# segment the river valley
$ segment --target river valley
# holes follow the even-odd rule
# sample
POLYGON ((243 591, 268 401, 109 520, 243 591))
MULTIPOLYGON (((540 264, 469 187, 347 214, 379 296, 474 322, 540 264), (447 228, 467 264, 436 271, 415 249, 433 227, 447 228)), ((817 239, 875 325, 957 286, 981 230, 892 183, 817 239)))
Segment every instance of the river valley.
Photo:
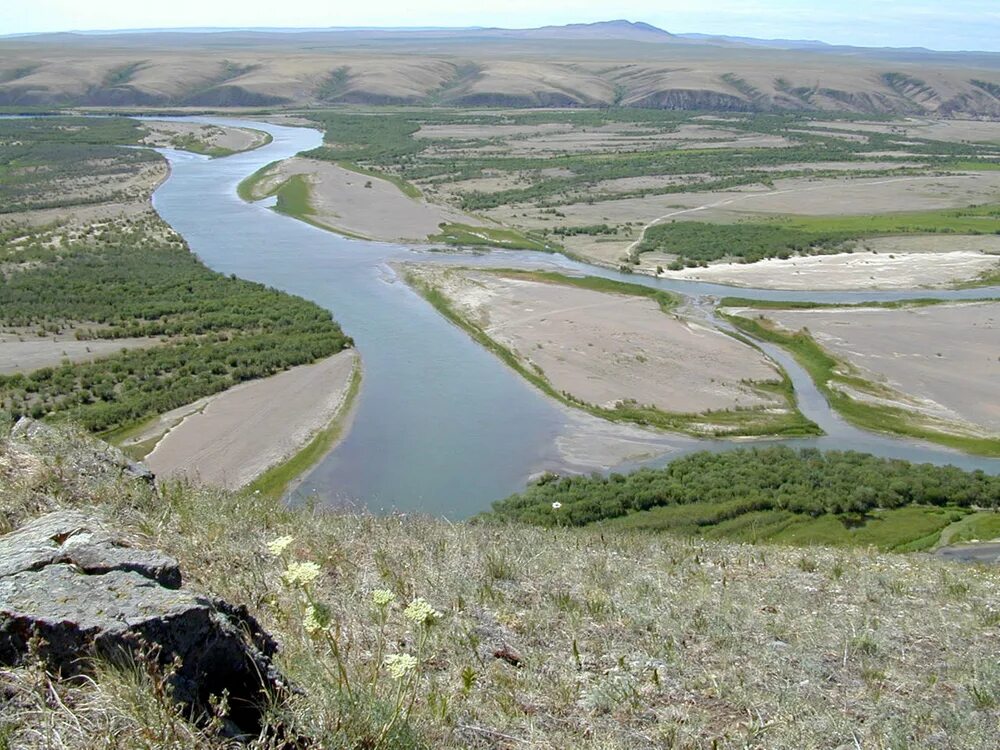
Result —
MULTIPOLYGON (((210 268, 296 293, 329 309, 355 342, 363 364, 363 380, 350 429, 341 442, 304 478, 294 495, 324 505, 359 505, 377 511, 423 512, 459 519, 488 508, 489 503, 522 489, 530 476, 543 471, 582 471, 627 470, 642 465, 659 465, 682 453, 703 449, 724 450, 748 444, 744 441, 701 440, 610 423, 567 408, 544 395, 446 320, 396 276, 393 264, 409 261, 558 268, 662 288, 685 295, 690 305, 710 319, 709 298, 735 293, 730 286, 622 274, 550 254, 500 250, 488 253, 443 252, 345 238, 274 212, 263 203, 247 204, 236 195, 236 184, 262 166, 320 145, 322 135, 316 130, 225 118, 196 118, 205 122, 252 128, 270 133, 273 142, 255 150, 217 159, 166 149, 173 172, 154 195, 154 206, 210 268)), ((882 455, 1000 473, 1000 460, 969 456, 925 443, 874 434, 850 426, 833 413, 806 373, 779 347, 761 343, 765 352, 789 372, 801 410, 828 434, 818 438, 753 442, 864 451, 882 455)), ((1000 295, 1000 289, 828 292, 740 289, 736 293, 745 298, 838 302, 886 301, 922 297, 969 299, 1000 295)))

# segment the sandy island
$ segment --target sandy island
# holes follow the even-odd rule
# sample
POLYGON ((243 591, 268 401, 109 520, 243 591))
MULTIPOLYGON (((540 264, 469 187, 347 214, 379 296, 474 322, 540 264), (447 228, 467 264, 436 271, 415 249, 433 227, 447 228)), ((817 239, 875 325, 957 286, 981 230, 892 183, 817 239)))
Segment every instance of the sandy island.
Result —
POLYGON ((142 139, 142 144, 160 147, 175 148, 213 155, 223 155, 251 150, 264 145, 270 141, 270 135, 263 131, 231 126, 220 126, 189 122, 173 121, 143 120, 143 125, 150 133, 142 139))
POLYGON ((309 184, 310 221, 337 232, 369 239, 390 242, 426 242, 429 236, 439 233, 441 223, 456 223, 480 226, 484 223, 455 209, 430 203, 422 199, 409 197, 390 181, 352 171, 332 163, 300 157, 294 157, 276 164, 254 186, 252 196, 261 198, 273 192, 280 184, 297 175, 305 177, 309 184))
POLYGON ((677 315, 666 315, 653 300, 505 276, 483 271, 407 266, 419 279, 444 294, 460 313, 536 371, 542 373, 556 391, 565 392, 586 403, 613 409, 618 402, 631 401, 667 412, 694 414, 712 410, 761 407, 780 410, 788 407, 778 396, 755 389, 752 382, 775 381, 781 377, 775 366, 758 351, 714 329, 677 315))
POLYGON ((233 489, 244 486, 272 466, 290 458, 341 413, 358 358, 354 350, 346 350, 313 364, 296 367, 269 378, 247 382, 160 417, 140 434, 132 437, 126 444, 138 444, 161 437, 144 461, 159 477, 185 477, 207 484, 233 489))

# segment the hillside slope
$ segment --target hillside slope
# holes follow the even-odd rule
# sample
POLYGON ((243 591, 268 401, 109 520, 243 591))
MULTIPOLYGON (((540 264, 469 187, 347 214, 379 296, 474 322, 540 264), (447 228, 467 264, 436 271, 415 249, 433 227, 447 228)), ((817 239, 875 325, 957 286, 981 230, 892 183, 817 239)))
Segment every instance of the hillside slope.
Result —
POLYGON ((212 33, 148 32, 108 35, 53 34, 0 39, 0 106, 248 107, 307 106, 337 103, 503 106, 630 107, 740 111, 820 110, 838 112, 937 115, 948 117, 1000 117, 1000 54, 942 53, 823 47, 785 48, 727 40, 685 39, 647 25, 618 21, 536 29, 383 30, 223 31, 212 33))
MULTIPOLYGON (((177 558, 191 588, 243 603, 280 642, 279 668, 303 691, 288 705, 274 707, 274 721, 301 739, 300 747, 349 748, 821 748, 854 747, 986 748, 994 746, 1000 710, 1000 675, 994 651, 1000 620, 996 597, 1000 572, 915 557, 818 548, 808 550, 679 540, 661 536, 554 528, 457 524, 417 517, 384 517, 289 510, 260 496, 209 491, 177 483, 151 488, 94 470, 104 449, 72 431, 26 442, 0 428, 0 533, 55 507, 93 507, 112 524, 177 558)), ((57 684, 28 666, 0 671, 0 744, 8 748, 233 747, 207 731, 194 728, 171 708, 155 672, 99 669, 95 683, 57 684)), ((268 738, 248 742, 250 748, 277 748, 268 738)))

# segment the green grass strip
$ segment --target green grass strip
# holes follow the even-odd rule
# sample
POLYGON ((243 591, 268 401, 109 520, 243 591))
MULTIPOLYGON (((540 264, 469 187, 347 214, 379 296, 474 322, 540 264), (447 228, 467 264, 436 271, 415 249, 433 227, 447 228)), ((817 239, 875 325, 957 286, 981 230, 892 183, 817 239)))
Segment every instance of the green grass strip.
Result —
POLYGON ((481 227, 455 223, 445 223, 440 226, 441 232, 428 238, 431 242, 439 242, 455 246, 472 247, 482 246, 518 250, 529 250, 543 252, 556 252, 561 250, 561 246, 557 243, 552 242, 523 233, 517 230, 505 228, 481 227))
POLYGON ((288 459, 271 467, 247 486, 247 490, 271 497, 279 498, 284 496, 290 484, 317 464, 331 450, 342 435, 348 423, 353 405, 359 392, 362 379, 362 369, 359 360, 354 365, 349 384, 342 403, 331 423, 315 435, 303 448, 288 459))

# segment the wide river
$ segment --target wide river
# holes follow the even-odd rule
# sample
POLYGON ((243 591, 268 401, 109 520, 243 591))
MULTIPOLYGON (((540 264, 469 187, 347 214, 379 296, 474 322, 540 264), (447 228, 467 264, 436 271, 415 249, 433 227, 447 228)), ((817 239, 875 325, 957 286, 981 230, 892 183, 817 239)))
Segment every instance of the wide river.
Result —
MULTIPOLYGON (((748 289, 623 275, 549 254, 503 251, 484 254, 457 254, 347 239, 279 214, 264 205, 243 203, 236 194, 236 184, 262 166, 321 145, 320 131, 224 118, 192 118, 200 121, 249 127, 270 132, 274 141, 258 150, 217 159, 164 149, 172 167, 171 176, 154 194, 154 206, 210 268, 298 294, 327 308, 355 341, 363 362, 364 377, 351 428, 335 449, 304 478, 296 496, 314 495, 321 504, 362 504, 374 510, 420 511, 455 518, 466 517, 523 488, 531 475, 544 470, 587 471, 661 464, 683 453, 701 449, 726 450, 746 443, 686 438, 613 425, 573 411, 545 396, 451 324, 397 278, 391 264, 403 261, 549 265, 666 289, 697 299, 730 294, 755 298, 852 302, 929 297, 958 299, 1000 295, 1000 288, 946 291, 838 292, 796 292, 748 289)), ((828 433, 820 438, 766 442, 831 449, 847 449, 1000 473, 1000 460, 968 456, 929 444, 878 435, 853 428, 833 413, 801 368, 781 350, 767 345, 764 349, 787 370, 794 383, 802 411, 828 433)))

